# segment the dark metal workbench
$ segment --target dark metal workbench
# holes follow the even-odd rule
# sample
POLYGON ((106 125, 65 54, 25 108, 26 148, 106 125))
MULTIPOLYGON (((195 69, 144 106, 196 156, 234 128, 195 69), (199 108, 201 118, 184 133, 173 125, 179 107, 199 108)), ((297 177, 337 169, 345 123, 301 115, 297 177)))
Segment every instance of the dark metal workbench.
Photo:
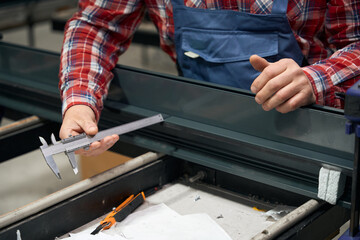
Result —
MULTIPOLYGON (((285 115, 275 111, 265 112, 256 104, 251 93, 237 89, 219 86, 183 78, 139 70, 122 66, 118 66, 114 71, 115 76, 100 123, 100 128, 106 128, 158 113, 163 113, 167 117, 163 124, 154 126, 122 136, 121 141, 113 150, 121 149, 121 145, 126 143, 133 154, 143 153, 145 149, 164 153, 169 156, 151 165, 113 180, 103 185, 74 197, 40 213, 0 230, 0 239, 6 239, 19 228, 31 235, 36 225, 36 233, 45 237, 37 239, 47 239, 75 228, 80 224, 99 216, 109 210, 122 196, 114 196, 109 188, 114 188, 121 192, 136 192, 158 184, 172 181, 185 174, 194 174, 200 168, 207 172, 207 177, 203 182, 246 196, 250 194, 258 196, 270 201, 279 201, 291 205, 298 205, 310 198, 316 198, 319 169, 326 164, 339 169, 347 176, 347 183, 351 182, 353 151, 354 143, 352 137, 345 135, 345 119, 342 111, 316 106, 303 108, 285 115), (102 209, 86 214, 95 202, 106 201, 102 209), (60 215, 64 215, 65 222, 56 228, 51 218, 60 215)), ((2 106, 18 111, 36 115, 49 121, 59 123, 61 119, 61 105, 57 90, 59 55, 12 45, 0 42, 0 102, 2 106)), ((348 219, 350 184, 347 184, 344 195, 340 200, 338 206, 325 205, 311 217, 287 232, 286 239, 305 237, 307 231, 313 234, 316 227, 323 235, 335 230, 348 219), (333 228, 324 230, 323 224, 332 224, 333 228), (339 219, 328 217, 333 214, 339 219)))

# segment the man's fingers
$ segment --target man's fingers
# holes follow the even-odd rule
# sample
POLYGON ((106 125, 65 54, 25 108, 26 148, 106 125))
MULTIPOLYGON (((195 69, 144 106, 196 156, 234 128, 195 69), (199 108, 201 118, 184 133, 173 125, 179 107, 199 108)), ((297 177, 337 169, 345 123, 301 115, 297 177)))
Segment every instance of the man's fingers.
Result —
POLYGON ((303 92, 300 92, 294 96, 290 99, 282 104, 276 107, 276 110, 281 113, 287 113, 293 111, 298 108, 302 106, 308 105, 306 97, 304 97, 303 92))
POLYGON ((255 69, 263 71, 254 81, 251 87, 251 91, 256 94, 255 101, 259 104, 261 104, 264 110, 268 111, 274 108, 280 112, 284 113, 295 110, 297 108, 315 102, 316 98, 312 87, 307 77, 299 65, 294 60, 285 58, 273 63, 269 63, 264 59, 257 56, 252 56, 250 60, 255 69))
POLYGON ((76 105, 69 108, 65 113, 60 131, 60 138, 64 139, 69 137, 69 135, 77 135, 83 132, 89 135, 95 135, 98 131, 97 125, 94 112, 91 108, 85 105, 76 105))
MULTIPOLYGON (((270 63, 265 59, 257 55, 252 55, 249 60, 253 68, 257 71, 262 72, 266 67, 270 65, 270 63)), ((251 91, 256 94, 263 86, 264 84, 261 77, 261 79, 259 79, 260 76, 253 81, 253 82, 250 88, 251 91)))
POLYGON ((266 67, 262 69, 262 71, 258 77, 254 80, 251 86, 251 91, 256 94, 263 89, 266 84, 271 80, 286 71, 287 68, 285 64, 283 64, 280 62, 270 63, 268 62, 264 59, 257 56, 255 57, 262 59, 260 61, 266 61, 266 64, 263 62, 263 66, 267 65, 266 67))
POLYGON ((301 90, 300 87, 293 83, 289 83, 291 84, 286 84, 274 94, 270 97, 264 102, 262 104, 263 110, 268 111, 278 107, 287 102, 293 97, 297 95, 301 90))
POLYGON ((92 152, 100 147, 101 145, 100 141, 98 141, 91 143, 90 147, 88 148, 90 149, 84 150, 86 149, 80 149, 75 151, 76 154, 85 155, 86 155, 87 152, 92 152))
POLYGON ((282 113, 285 113, 293 111, 298 108, 302 106, 306 106, 307 105, 312 104, 315 102, 316 98, 311 88, 303 88, 305 89, 301 89, 298 93, 293 96, 287 101, 280 105, 276 107, 276 110, 282 113))
MULTIPOLYGON (((98 129, 97 124, 93 110, 89 107, 85 105, 76 105, 71 107, 66 111, 63 119, 63 123, 60 130, 60 136, 62 139, 67 138, 71 135, 74 136, 84 132, 88 135, 94 135, 98 133, 98 129)), ((119 138, 117 134, 106 137, 100 141, 93 142, 90 146, 88 150, 82 149, 77 150, 75 153, 87 156, 94 156, 102 153, 112 147, 119 138)))
POLYGON ((60 132, 59 134, 61 139, 67 138, 70 136, 74 136, 84 132, 88 135, 95 135, 98 131, 98 129, 96 123, 88 121, 80 120, 65 120, 61 127, 60 132))
POLYGON ((98 155, 106 151, 110 148, 118 141, 119 137, 118 135, 111 135, 113 136, 108 136, 101 140, 102 141, 92 143, 89 149, 87 150, 80 150, 77 152, 75 153, 80 154, 86 156, 93 156, 98 155))
POLYGON ((292 82, 277 92, 269 99, 264 103, 262 105, 263 109, 267 111, 275 108, 278 112, 285 113, 293 111, 298 108, 302 106, 308 105, 315 102, 315 97, 312 91, 311 87, 306 88, 301 85, 292 82))
POLYGON ((255 99, 255 101, 259 104, 263 104, 272 99, 275 98, 274 100, 280 101, 284 102, 282 101, 288 100, 285 98, 288 98, 287 94, 288 90, 286 89, 287 85, 291 83, 291 76, 285 73, 287 72, 282 72, 282 73, 267 81, 256 94, 255 99))
POLYGON ((249 60, 250 60, 250 62, 254 69, 260 72, 262 72, 270 63, 265 59, 257 55, 252 55, 249 60))
POLYGON ((67 138, 71 135, 78 135, 82 130, 80 126, 74 121, 70 119, 64 119, 60 129, 59 135, 61 139, 67 138))

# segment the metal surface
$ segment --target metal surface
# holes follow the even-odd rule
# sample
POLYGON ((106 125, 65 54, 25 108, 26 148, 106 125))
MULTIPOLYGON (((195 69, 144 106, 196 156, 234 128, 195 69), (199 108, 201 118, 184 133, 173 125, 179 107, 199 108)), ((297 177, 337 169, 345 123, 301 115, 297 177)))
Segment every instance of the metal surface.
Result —
POLYGON ((47 208, 43 207, 41 211, 37 212, 26 218, 20 218, 18 221, 0 228, 0 239, 3 240, 13 239, 16 234, 16 230, 20 230, 22 236, 28 239, 46 240, 61 236, 78 227, 107 213, 120 202, 130 195, 152 187, 161 185, 170 181, 179 176, 177 172, 179 171, 177 160, 163 162, 159 160, 142 167, 140 167, 130 172, 111 179, 89 189, 64 199, 47 208))
POLYGON ((350 88, 346 91, 345 98, 345 108, 344 110, 345 116, 349 121, 346 125, 345 132, 350 135, 350 134, 354 133, 355 137, 354 157, 353 164, 352 180, 351 201, 351 213, 350 226, 349 231, 345 233, 346 236, 349 232, 349 238, 355 238, 359 233, 359 224, 360 202, 359 204, 360 196, 360 168, 359 164, 360 158, 360 120, 360 113, 359 109, 360 101, 360 93, 359 89, 360 85, 358 81, 350 88))
POLYGON ((334 206, 329 204, 324 204, 315 212, 297 224, 286 231, 276 238, 278 240, 298 240, 321 239, 334 239, 340 229, 349 219, 350 211, 347 209, 338 206, 334 206))
POLYGON ((62 122, 61 111, 61 104, 58 87, 57 88, 59 65, 59 56, 56 54, 1 42, 0 43, 0 105, 15 110, 58 122, 62 122))
POLYGON ((39 148, 39 143, 37 138, 38 134, 47 134, 50 132, 57 131, 61 126, 57 123, 42 119, 38 121, 29 121, 24 124, 20 124, 21 120, 14 125, 8 126, 4 126, 2 133, 0 135, 0 153, 1 151, 0 159, 0 163, 23 154, 39 148))
MULTIPOLYGON (((22 236, 32 239, 52 239, 63 235, 111 211, 112 208, 125 199, 128 195, 139 192, 152 187, 162 185, 181 180, 178 178, 185 174, 191 176, 199 170, 206 172, 206 182, 191 184, 190 186, 220 198, 230 200, 227 202, 244 203, 251 207, 256 206, 261 209, 270 209, 274 202, 269 202, 267 197, 263 199, 260 194, 258 199, 248 194, 244 195, 236 193, 243 191, 243 186, 237 183, 244 183, 236 179, 229 179, 229 174, 170 157, 166 156, 159 160, 118 177, 112 179, 78 194, 69 197, 60 201, 47 208, 43 207, 40 211, 0 229, 0 240, 5 239, 12 239, 16 235, 16 231, 20 230, 22 236), (221 178, 227 178, 229 181, 226 185, 221 178), (232 191, 226 190, 226 188, 232 188, 232 191)), ((312 239, 311 237, 303 238, 297 237, 302 235, 304 229, 311 228, 311 236, 327 236, 335 229, 341 226, 348 218, 340 215, 339 207, 325 204, 326 209, 322 208, 307 217, 300 223, 291 229, 286 230, 281 236, 291 236, 291 239, 312 239), (319 220, 322 224, 322 228, 317 224, 315 230, 311 224, 319 220), (335 217, 326 214, 333 209, 337 209, 335 217)), ((189 214, 189 208, 184 208, 181 192, 172 191, 173 196, 167 195, 168 203, 172 207, 178 206, 177 210, 182 209, 179 214, 189 214)), ((297 206, 296 201, 303 198, 301 195, 294 195, 295 202, 284 198, 291 194, 278 193, 275 189, 269 197, 279 194, 278 199, 283 199, 280 203, 293 206, 297 206)), ((230 222, 231 226, 227 226, 228 229, 233 229, 236 237, 239 233, 237 225, 239 221, 234 220, 226 213, 222 212, 226 221, 230 222)), ((200 209, 207 206, 201 203, 206 200, 206 196, 200 197, 200 201, 194 202, 195 196, 190 193, 189 196, 194 196, 186 203, 193 205, 195 204, 200 209)), ((154 197, 152 203, 156 203, 157 197, 155 193, 154 197)), ((227 212, 231 212, 231 209, 222 208, 227 212)), ((279 239, 290 239, 285 237, 279 239)), ((264 193, 264 186, 261 191, 264 193)), ((247 227, 246 223, 243 227, 247 227)))
POLYGON ((132 68, 115 68, 115 77, 113 81, 118 83, 123 94, 121 99, 116 99, 117 103, 121 103, 167 114, 171 116, 225 129, 290 145, 294 145, 302 148, 351 159, 353 151, 353 139, 343 133, 346 120, 340 110, 319 107, 315 108, 303 108, 287 114, 282 114, 276 111, 265 112, 255 101, 253 94, 239 89, 215 85, 199 81, 147 72, 139 72, 132 68))
POLYGON ((319 208, 324 203, 320 203, 317 201, 313 199, 311 199, 305 203, 289 213, 285 216, 278 220, 278 221, 262 231, 252 238, 251 240, 267 240, 274 239, 280 234, 302 219, 309 215, 319 208))
MULTIPOLYGON (((273 224, 273 221, 266 221, 266 217, 262 211, 253 210, 254 205, 258 208, 266 211, 275 208, 274 204, 267 204, 260 200, 252 199, 245 196, 239 196, 236 200, 228 198, 228 194, 233 194, 217 187, 198 182, 195 186, 179 180, 172 183, 167 184, 155 193, 146 198, 146 202, 141 206, 139 210, 144 210, 160 203, 165 205, 173 211, 184 217, 190 214, 206 214, 227 233, 230 238, 234 240, 248 240, 262 230, 273 224), (215 191, 209 191, 210 188, 215 191)), ((206 239, 199 237, 189 237, 184 229, 183 239, 206 239)), ((206 229, 203 225, 203 227, 198 226, 199 231, 206 229)), ((169 230, 174 225, 169 224, 169 230)), ((143 230, 139 229, 140 233, 143 230)))
MULTIPOLYGON (((164 153, 256 182, 310 197, 317 197, 318 172, 322 166, 326 165, 340 170, 350 178, 353 170, 353 157, 354 139, 344 133, 346 119, 342 111, 318 106, 302 108, 287 114, 282 114, 275 111, 265 112, 255 103, 253 94, 241 90, 173 76, 154 73, 122 66, 118 66, 114 71, 115 77, 99 123, 101 128, 107 128, 159 113, 166 117, 164 124, 121 136, 120 140, 145 148, 164 153)), ((57 87, 58 55, 0 43, 0 52, 4 54, 0 60, 0 102, 7 107, 61 122, 60 105, 57 87)), ((349 185, 338 204, 349 206, 349 185)))
MULTIPOLYGON (((359 137, 356 133, 355 136, 355 142, 354 169, 352 179, 352 185, 351 206, 351 218, 350 223, 349 234, 351 237, 355 237, 358 234, 359 230, 359 223, 360 205, 359 201, 360 197, 360 168, 359 164, 360 158, 360 142, 359 137)), ((359 128, 359 125, 355 127, 359 128)))

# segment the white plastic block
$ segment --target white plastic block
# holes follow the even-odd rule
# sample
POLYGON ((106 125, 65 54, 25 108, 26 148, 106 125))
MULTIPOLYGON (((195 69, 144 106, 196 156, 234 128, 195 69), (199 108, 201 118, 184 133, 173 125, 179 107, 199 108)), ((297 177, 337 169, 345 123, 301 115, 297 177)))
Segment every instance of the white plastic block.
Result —
POLYGON ((343 193, 345 185, 345 177, 341 172, 337 170, 329 169, 323 167, 320 169, 319 176, 318 197, 321 199, 326 201, 334 205, 343 193))

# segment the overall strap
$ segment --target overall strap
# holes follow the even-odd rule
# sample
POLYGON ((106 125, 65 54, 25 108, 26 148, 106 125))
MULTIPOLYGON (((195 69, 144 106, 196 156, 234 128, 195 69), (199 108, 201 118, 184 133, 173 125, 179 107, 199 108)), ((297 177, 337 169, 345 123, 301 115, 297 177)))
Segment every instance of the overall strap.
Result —
POLYGON ((174 6, 184 6, 184 0, 171 0, 171 4, 174 6))
POLYGON ((272 14, 286 14, 287 12, 288 0, 274 0, 273 3, 272 10, 272 14))
MULTIPOLYGON (((272 13, 277 14, 286 14, 287 12, 288 0, 274 0, 273 3, 272 9, 272 13)), ((172 5, 184 6, 184 0, 171 0, 172 5)))

